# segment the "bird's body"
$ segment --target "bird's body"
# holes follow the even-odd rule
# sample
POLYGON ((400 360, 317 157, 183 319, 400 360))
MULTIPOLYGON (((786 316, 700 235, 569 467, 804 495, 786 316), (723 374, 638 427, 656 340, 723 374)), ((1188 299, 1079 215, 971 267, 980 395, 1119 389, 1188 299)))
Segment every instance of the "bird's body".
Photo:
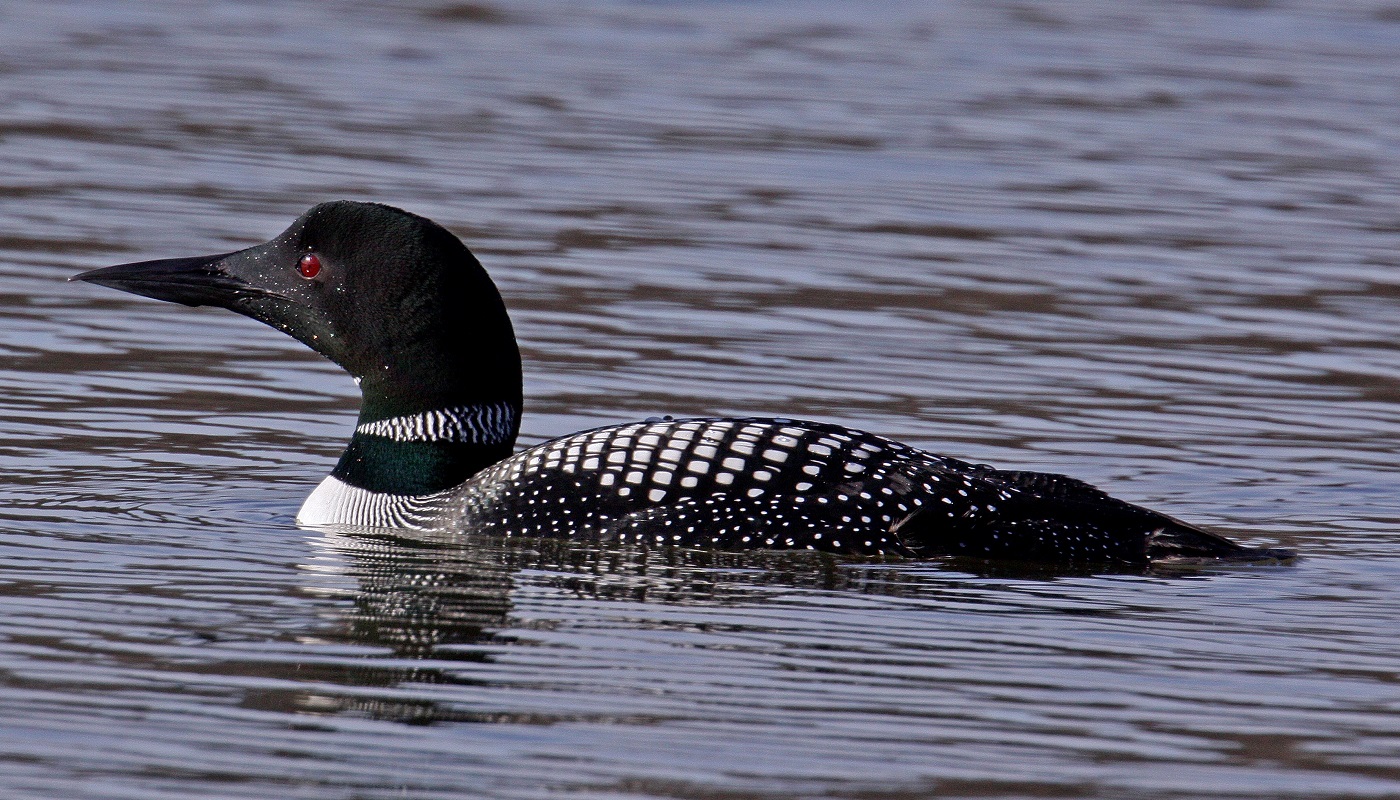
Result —
POLYGON ((316 206, 276 240, 235 254, 124 265, 85 273, 80 278, 160 299, 223 306, 280 328, 345 367, 358 379, 365 399, 355 434, 332 474, 309 496, 298 518, 304 524, 379 527, 452 527, 507 536, 584 537, 616 542, 735 549, 811 549, 854 554, 953 555, 1046 562, 1139 564, 1167 560, 1288 558, 1288 552, 1250 549, 1153 511, 1117 500, 1080 481, 1053 474, 1004 471, 929 453, 875 435, 834 425, 779 418, 650 420, 577 433, 513 453, 521 411, 520 357, 504 306, 489 277, 457 238, 428 220, 386 206, 340 202, 316 206))

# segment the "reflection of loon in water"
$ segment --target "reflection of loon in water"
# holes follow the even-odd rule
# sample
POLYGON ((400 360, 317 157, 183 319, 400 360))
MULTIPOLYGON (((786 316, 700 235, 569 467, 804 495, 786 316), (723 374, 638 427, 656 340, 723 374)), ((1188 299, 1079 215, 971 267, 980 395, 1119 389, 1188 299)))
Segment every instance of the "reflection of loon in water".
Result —
POLYGON ((362 386, 363 404, 355 434, 331 476, 309 497, 298 518, 305 524, 413 528, 452 526, 487 534, 570 537, 722 549, 809 549, 851 554, 954 555, 1063 563, 1144 563, 1166 560, 1257 560, 1291 554, 1245 547, 1152 511, 1117 500, 1082 482, 1058 475, 1000 470, 927 453, 874 435, 833 425, 785 419, 667 419, 592 430, 547 442, 513 455, 522 402, 520 355, 502 299, 480 264, 455 236, 428 220, 382 205, 336 201, 316 206, 271 242, 229 254, 128 264, 84 273, 78 278, 166 301, 226 307, 283 330, 348 370, 362 386))
MULTIPOLYGON (((521 674, 580 661, 596 663, 598 647, 634 648, 660 627, 681 634, 712 624, 766 652, 773 646, 773 618, 810 620, 810 612, 848 606, 858 596, 907 600, 871 600, 901 608, 1068 614, 1076 617, 1119 614, 1116 603, 1097 608, 1074 597, 1066 599, 1057 583, 1069 571, 1063 566, 992 562, 963 563, 975 572, 893 558, 848 558, 820 552, 763 550, 732 551, 634 546, 616 547, 565 539, 482 536, 441 531, 389 532, 324 530, 309 538, 311 559, 302 566, 303 593, 326 602, 321 624, 298 637, 331 646, 324 658, 275 659, 259 665, 259 674, 277 680, 272 687, 251 687, 245 704, 276 711, 359 716, 410 723, 483 722, 625 721, 632 711, 604 706, 582 717, 576 709, 562 716, 547 699, 519 697, 512 704, 478 694, 521 686, 521 674), (603 620, 619 626, 602 644, 591 638, 603 620), (470 687, 442 695, 413 685, 470 687)), ((1169 576, 1174 580, 1205 580, 1199 571, 1125 565, 1114 571, 1169 576)), ((706 644, 726 649, 737 646, 733 637, 706 644)), ((1103 573, 1085 566, 1079 574, 1103 573)))
MULTIPOLYGON (((582 602, 627 609, 646 604, 744 608, 792 590, 842 591, 891 595, 938 595, 944 577, 932 582, 925 574, 894 571, 882 563, 859 563, 818 552, 792 551, 731 552, 674 548, 611 548, 566 539, 481 537, 429 531, 395 534, 327 530, 311 539, 311 560, 302 566, 306 594, 333 602, 336 611, 329 626, 307 634, 318 641, 387 650, 389 657, 356 657, 266 664, 263 669, 297 684, 296 688, 254 689, 246 704, 281 711, 359 715, 408 723, 461 722, 557 722, 545 710, 484 709, 461 703, 444 703, 405 688, 412 684, 476 686, 493 683, 491 666, 504 647, 528 653, 535 624, 551 632, 562 622, 550 610, 577 609, 582 602), (513 617, 513 594, 525 588, 531 597, 525 618, 513 617)), ((966 603, 966 589, 953 582, 953 594, 966 603)), ((614 713, 602 710, 594 721, 613 721, 614 713)))

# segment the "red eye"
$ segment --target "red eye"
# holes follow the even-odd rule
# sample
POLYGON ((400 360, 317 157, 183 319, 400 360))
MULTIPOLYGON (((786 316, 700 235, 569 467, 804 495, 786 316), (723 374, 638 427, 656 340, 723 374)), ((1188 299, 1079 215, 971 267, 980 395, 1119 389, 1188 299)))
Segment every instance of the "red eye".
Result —
POLYGON ((298 264, 298 271, 303 278, 312 279, 318 275, 321 269, 321 263, 319 257, 311 252, 301 257, 298 264))

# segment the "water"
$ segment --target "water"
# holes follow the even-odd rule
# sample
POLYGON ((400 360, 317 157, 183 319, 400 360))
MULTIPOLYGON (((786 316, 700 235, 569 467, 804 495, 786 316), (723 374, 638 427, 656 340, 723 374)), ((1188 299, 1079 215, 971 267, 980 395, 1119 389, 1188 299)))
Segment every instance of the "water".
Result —
POLYGON ((1375 798, 1400 796, 1400 529, 1395 444, 1400 433, 1400 104, 1400 7, 1366 2, 1068 3, 197 3, 15 3, 0 12, 0 624, 0 792, 7 798, 948 798, 1375 798), (526 353, 526 441, 655 414, 786 414, 846 423, 977 462, 1065 472, 1251 543, 1299 548, 1297 566, 1138 575, 1036 575, 971 571, 955 562, 857 563, 797 554, 638 553, 340 535, 296 529, 291 515, 334 460, 354 421, 357 397, 347 377, 282 335, 222 311, 182 309, 64 280, 76 271, 122 261, 223 251, 267 239, 314 202, 341 197, 395 203, 449 225, 471 244, 503 288, 526 353))

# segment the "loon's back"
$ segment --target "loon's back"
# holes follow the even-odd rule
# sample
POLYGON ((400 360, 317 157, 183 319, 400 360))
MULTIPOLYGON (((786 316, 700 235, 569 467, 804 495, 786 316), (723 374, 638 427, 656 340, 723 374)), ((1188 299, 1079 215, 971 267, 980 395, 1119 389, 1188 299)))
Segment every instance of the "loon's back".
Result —
POLYGON ((462 488, 462 511, 470 527, 508 535, 603 535, 624 542, 694 545, 724 548, 803 548, 859 553, 909 553, 896 531, 948 481, 975 500, 959 504, 969 514, 975 503, 995 503, 996 491, 971 494, 972 483, 956 477, 957 461, 928 455, 886 439, 832 425, 781 419, 695 419, 654 421, 585 431, 538 445, 482 472, 462 488))
MULTIPOLYGON (((396 515, 399 524, 415 527, 450 526, 498 536, 586 537, 615 542, 739 549, 809 549, 861 555, 950 555, 1074 563, 1141 563, 1172 558, 1266 558, 1279 554, 1249 549, 1156 513, 1115 499, 1087 484, 1059 475, 1003 471, 928 453, 885 438, 835 425, 784 418, 661 420, 585 431, 531 447, 477 474, 458 489, 391 508, 376 504, 375 495, 358 494, 360 506, 341 521, 382 525, 386 514, 396 515)), ((340 494, 341 512, 357 504, 354 495, 340 494)))

